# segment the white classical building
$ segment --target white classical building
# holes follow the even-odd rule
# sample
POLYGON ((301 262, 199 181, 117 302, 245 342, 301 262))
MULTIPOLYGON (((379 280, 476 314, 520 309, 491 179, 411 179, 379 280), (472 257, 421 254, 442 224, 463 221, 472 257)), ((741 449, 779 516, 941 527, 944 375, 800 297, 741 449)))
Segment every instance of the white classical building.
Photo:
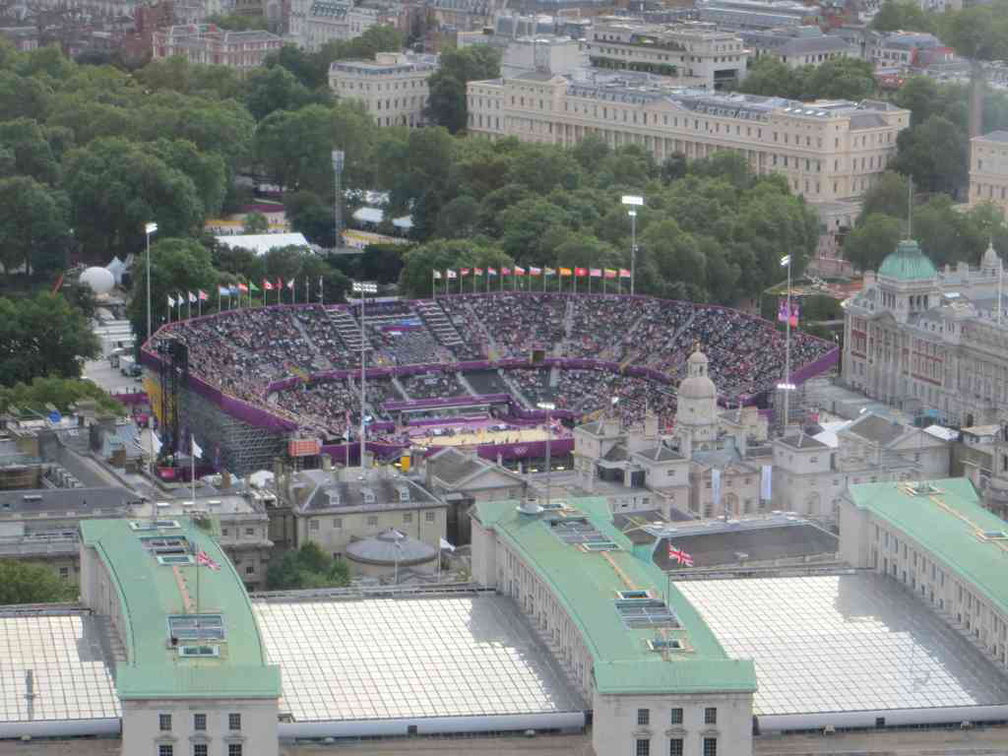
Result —
POLYGON ((745 78, 749 53, 740 37, 733 32, 720 30, 713 24, 689 24, 665 25, 647 24, 617 17, 602 18, 592 25, 589 39, 582 44, 592 66, 608 69, 639 71, 669 77, 680 85, 698 87, 710 90, 734 88, 745 78))
POLYGON ((279 668, 268 664, 254 615, 238 574, 212 535, 212 520, 166 519, 89 520, 81 523, 81 602, 96 614, 109 618, 125 658, 115 666, 115 688, 121 704, 122 753, 167 756, 184 753, 219 753, 231 756, 275 756, 278 752, 278 701, 281 692, 279 668))
POLYGON ((555 506, 545 511, 535 499, 516 508, 516 502, 481 502, 473 511, 472 567, 474 580, 512 598, 555 648, 555 655, 593 709, 592 745, 596 754, 728 754, 746 756, 752 753, 755 674, 751 660, 730 658, 678 589, 668 587, 664 576, 647 555, 637 556, 626 536, 612 525, 609 509, 603 498, 578 499, 577 506, 555 506))
POLYGON ((813 203, 861 196, 883 172, 896 151, 898 133, 909 124, 909 112, 882 101, 822 101, 808 102, 680 88, 666 77, 628 71, 589 69, 562 76, 539 72, 508 78, 467 83, 468 132, 490 139, 516 137, 524 141, 574 146, 587 136, 599 137, 612 147, 633 144, 642 146, 660 162, 676 154, 695 160, 726 149, 743 155, 757 175, 781 173, 793 191, 813 203))
POLYGON ((1008 583, 1004 579, 1004 562, 1008 540, 1005 521, 983 508, 972 482, 964 478, 914 482, 865 484, 852 487, 842 506, 840 528, 842 557, 855 567, 866 568, 896 580, 982 650, 1002 670, 1008 667, 1008 583))
POLYGON ((886 257, 875 274, 866 273, 863 289, 844 303, 843 379, 848 386, 907 411, 929 413, 945 425, 972 426, 999 422, 1008 403, 1008 318, 998 314, 998 285, 1002 264, 994 249, 989 247, 976 268, 964 263, 939 271, 914 240, 900 242, 897 250, 886 257))
POLYGON ((970 205, 976 205, 983 202, 992 202, 1003 211, 1008 210, 1008 131, 998 130, 974 137, 970 141, 969 198, 970 205))
POLYGON ((329 77, 330 88, 338 99, 352 99, 361 101, 369 113, 373 115, 377 124, 382 126, 401 125, 417 128, 425 123, 424 113, 429 97, 428 79, 437 68, 437 56, 391 52, 377 54, 374 61, 337 61, 330 64, 329 77))
POLYGON ((828 525, 836 525, 842 500, 850 485, 872 482, 927 479, 948 476, 950 467, 951 442, 928 432, 873 413, 869 412, 833 431, 810 435, 801 432, 773 439, 773 463, 772 496, 774 508, 803 515, 828 525))
POLYGON ((687 377, 680 382, 674 434, 667 437, 660 434, 656 416, 648 416, 641 427, 624 428, 615 417, 604 417, 574 429, 573 465, 581 486, 599 496, 605 496, 613 512, 660 510, 665 517, 675 517, 673 510, 706 518, 728 514, 736 516, 756 513, 768 503, 759 501, 762 464, 769 463, 766 421, 754 407, 722 412, 717 406, 717 389, 708 373, 708 357, 698 348, 687 360, 687 377))

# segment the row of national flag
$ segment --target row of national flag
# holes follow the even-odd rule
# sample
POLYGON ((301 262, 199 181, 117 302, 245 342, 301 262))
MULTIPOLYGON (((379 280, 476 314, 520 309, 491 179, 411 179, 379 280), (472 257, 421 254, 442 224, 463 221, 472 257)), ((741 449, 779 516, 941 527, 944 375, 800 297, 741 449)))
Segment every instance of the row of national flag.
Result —
POLYGON ((457 269, 437 270, 433 270, 433 278, 438 280, 463 278, 471 276, 526 276, 537 277, 541 276, 582 277, 611 279, 622 278, 631 278, 631 270, 623 269, 568 267, 561 267, 557 268, 529 266, 530 267, 511 266, 498 268, 492 267, 468 267, 457 269))
POLYGON ((197 293, 189 292, 184 293, 180 292, 175 295, 168 295, 167 300, 168 306, 172 308, 176 307, 180 307, 187 302, 190 304, 195 304, 207 301, 208 297, 207 292, 198 289, 197 293))

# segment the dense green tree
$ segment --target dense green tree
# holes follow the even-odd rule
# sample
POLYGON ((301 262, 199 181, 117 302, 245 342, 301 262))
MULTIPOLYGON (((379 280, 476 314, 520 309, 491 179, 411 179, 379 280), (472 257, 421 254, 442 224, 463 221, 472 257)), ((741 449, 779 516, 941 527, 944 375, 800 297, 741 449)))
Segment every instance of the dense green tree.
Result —
POLYGON ((285 213, 288 221, 294 231, 302 233, 309 241, 325 248, 332 248, 334 244, 334 225, 335 221, 333 207, 323 202, 319 196, 310 192, 301 191, 286 194, 284 198, 285 213))
POLYGON ((230 13, 226 14, 218 13, 207 17, 206 22, 215 25, 221 29, 233 31, 270 30, 270 26, 266 19, 263 15, 259 14, 230 13))
POLYGON ((749 70, 745 78, 739 86, 740 91, 756 95, 786 97, 796 99, 802 95, 802 82, 793 69, 776 57, 770 56, 763 56, 750 65, 749 70))
POLYGON ((826 99, 845 99, 857 102, 873 96, 876 88, 873 65, 868 61, 852 57, 840 57, 804 70, 804 83, 801 98, 805 100, 826 99))
POLYGON ((255 211, 246 214, 243 221, 243 234, 263 234, 269 232, 269 223, 267 217, 261 212, 255 211))
POLYGON ((442 207, 439 213, 437 223, 437 236, 447 239, 472 237, 477 229, 479 204, 471 195, 461 195, 452 200, 442 207))
POLYGON ((908 201, 908 183, 905 177, 898 173, 891 171, 886 171, 870 186, 863 196, 860 216, 865 218, 872 214, 879 213, 903 219, 907 217, 908 201))
POLYGON ((924 11, 919 4, 908 0, 885 0, 871 22, 871 28, 876 31, 884 32, 895 31, 914 31, 933 32, 937 29, 934 16, 924 11))
POLYGON ((278 110, 296 110, 310 103, 313 99, 312 93, 288 70, 280 65, 267 68, 254 70, 249 75, 246 81, 245 105, 257 121, 278 110))
POLYGON ((886 255, 894 251, 901 236, 901 224, 897 218, 878 213, 874 213, 864 218, 848 236, 844 248, 844 255, 855 268, 863 271, 876 270, 886 255))
POLYGON ((79 378, 83 361, 97 357, 100 352, 98 341, 85 318, 59 294, 41 293, 34 297, 15 300, 0 298, 0 385, 10 386, 19 383, 27 383, 41 376, 79 378))
POLYGON ((898 135, 898 153, 893 165, 899 172, 912 177, 916 186, 925 191, 957 194, 965 184, 967 179, 968 145, 967 135, 948 119, 938 115, 932 115, 919 125, 903 131, 898 135))
MULTIPOLYGON (((195 292, 200 289, 209 293, 215 290, 219 276, 212 266, 210 252, 197 241, 187 238, 173 238, 165 236, 152 244, 150 253, 152 333, 168 318, 167 298, 181 292, 195 292)), ((147 262, 145 252, 137 257, 130 300, 127 307, 127 314, 139 342, 146 340, 146 276, 147 262)))
POLYGON ((511 264, 511 258, 495 247, 479 246, 468 240, 436 240, 431 242, 413 247, 405 253, 403 260, 404 266, 400 276, 399 285, 402 292, 410 297, 430 297, 435 285, 439 291, 443 291, 446 284, 451 285, 458 285, 458 281, 450 281, 444 278, 434 280, 433 271, 443 272, 450 268, 471 267, 477 264, 503 266, 511 264))
POLYGON ((164 236, 185 236, 196 231, 204 221, 205 211, 199 190, 191 178, 181 171, 170 166, 147 149, 123 139, 98 139, 68 154, 66 187, 71 200, 75 233, 86 249, 104 254, 127 254, 141 248, 144 223, 156 220, 164 236))
POLYGON ((940 105, 939 98, 939 86, 933 78, 925 76, 915 76, 908 79, 893 95, 893 100, 896 105, 911 111, 911 126, 919 125, 932 115, 940 105))
POLYGON ((546 246, 547 234, 554 227, 565 228, 569 217, 563 209, 546 200, 530 198, 519 202, 505 210, 501 220, 503 232, 501 238, 501 245, 504 251, 518 262, 536 264, 551 258, 552 249, 546 246))
POLYGON ((663 183, 667 185, 676 180, 685 176, 687 172, 687 159, 682 153, 677 153, 670 156, 664 160, 660 167, 660 176, 663 183))
POLYGON ((1008 57, 1008 3, 1001 0, 995 3, 980 5, 973 5, 940 16, 938 32, 943 42, 953 47, 960 56, 974 60, 1003 60, 1008 57))
POLYGON ((198 191, 201 200, 204 215, 210 217, 218 215, 221 211, 226 192, 226 188, 229 177, 224 158, 219 154, 211 152, 204 153, 199 151, 193 143, 188 141, 160 139, 149 146, 150 151, 167 165, 181 172, 190 178, 198 191))
POLYGON ((13 163, 10 167, 10 173, 30 176, 43 183, 55 185, 60 181, 60 167, 46 133, 35 120, 27 119, 0 122, 0 147, 11 151, 13 163))
POLYGON ((378 25, 369 28, 353 39, 332 41, 325 44, 316 52, 311 53, 293 45, 286 45, 276 54, 270 57, 267 62, 267 66, 282 66, 292 73, 310 90, 326 89, 328 85, 328 75, 330 64, 337 60, 360 59, 373 59, 377 52, 395 52, 401 50, 403 46, 402 34, 392 26, 378 25))
POLYGON ((500 76, 500 51, 495 47, 488 45, 476 45, 460 49, 450 49, 441 53, 438 69, 429 79, 428 118, 454 133, 465 129, 467 125, 466 85, 469 81, 491 79, 500 76))
POLYGON ((65 268, 64 257, 69 239, 67 197, 61 192, 52 190, 29 176, 17 176, 0 180, 0 260, 8 273, 23 266, 29 276, 38 269, 47 270, 65 268))
POLYGON ((295 111, 278 111, 271 114, 259 125, 256 135, 256 154, 259 161, 277 184, 290 190, 306 190, 322 192, 333 183, 332 165, 329 157, 333 144, 331 111, 324 106, 315 105, 295 111))
POLYGON ((336 560, 324 553, 316 543, 309 541, 296 550, 287 551, 281 558, 271 563, 267 575, 267 587, 272 590, 283 590, 349 586, 350 572, 347 563, 341 560, 336 560))
POLYGON ((40 120, 45 118, 51 96, 51 88, 48 83, 36 78, 18 76, 12 72, 0 70, 0 112, 5 120, 11 120, 19 118, 26 118, 40 120))
POLYGON ((29 383, 18 383, 10 387, 0 387, 0 413, 6 413, 13 407, 23 410, 27 409, 45 415, 50 404, 65 414, 81 401, 93 401, 101 412, 119 415, 125 415, 125 406, 91 381, 72 378, 62 378, 55 376, 42 377, 38 376, 29 383))
POLYGON ((43 564, 10 560, 0 560, 0 605, 48 603, 72 601, 78 596, 74 586, 62 580, 53 568, 43 564))

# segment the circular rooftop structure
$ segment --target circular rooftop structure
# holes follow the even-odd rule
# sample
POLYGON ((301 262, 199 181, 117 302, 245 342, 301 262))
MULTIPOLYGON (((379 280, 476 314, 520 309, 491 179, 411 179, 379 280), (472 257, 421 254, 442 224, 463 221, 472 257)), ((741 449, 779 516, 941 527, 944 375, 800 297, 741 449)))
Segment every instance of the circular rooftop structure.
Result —
POLYGON ((397 563, 401 568, 433 561, 437 555, 437 549, 419 540, 412 538, 397 530, 390 528, 373 537, 363 539, 350 543, 346 549, 347 556, 351 561, 367 565, 391 567, 397 563))
POLYGON ((878 276, 904 281, 915 281, 932 279, 937 276, 937 270, 934 264, 922 251, 917 241, 913 240, 903 240, 898 245, 896 250, 885 257, 878 270, 878 276))

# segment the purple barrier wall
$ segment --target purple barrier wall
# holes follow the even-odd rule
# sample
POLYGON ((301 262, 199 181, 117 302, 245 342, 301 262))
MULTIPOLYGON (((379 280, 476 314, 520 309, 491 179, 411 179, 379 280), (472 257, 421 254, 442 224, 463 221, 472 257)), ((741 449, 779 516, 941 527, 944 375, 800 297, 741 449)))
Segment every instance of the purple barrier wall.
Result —
POLYGON ((468 406, 479 403, 505 403, 511 401, 511 394, 488 394, 472 396, 457 396, 453 397, 407 400, 397 400, 385 402, 382 406, 387 411, 398 411, 410 409, 414 410, 444 408, 462 406, 468 406))
POLYGON ((486 421, 487 415, 462 415, 453 417, 451 419, 441 418, 419 418, 407 420, 403 425, 413 427, 421 427, 435 425, 441 425, 464 422, 486 421))
POLYGON ((147 404, 149 401, 147 394, 142 392, 129 392, 115 393, 109 394, 112 398, 127 406, 131 407, 137 405, 147 404))
MULTIPOLYGON (((527 443, 511 444, 482 444, 477 447, 478 455, 486 459, 497 460, 498 453, 505 460, 521 459, 532 457, 545 457, 546 451, 546 441, 536 441, 527 443)), ((555 439, 550 442, 551 455, 555 458, 567 455, 573 451, 574 443, 573 437, 566 439, 555 439)))
POLYGON ((827 371, 837 365, 839 361, 839 348, 835 348, 825 355, 812 362, 807 364, 792 372, 791 378, 791 382, 797 385, 803 383, 809 379, 827 371))

